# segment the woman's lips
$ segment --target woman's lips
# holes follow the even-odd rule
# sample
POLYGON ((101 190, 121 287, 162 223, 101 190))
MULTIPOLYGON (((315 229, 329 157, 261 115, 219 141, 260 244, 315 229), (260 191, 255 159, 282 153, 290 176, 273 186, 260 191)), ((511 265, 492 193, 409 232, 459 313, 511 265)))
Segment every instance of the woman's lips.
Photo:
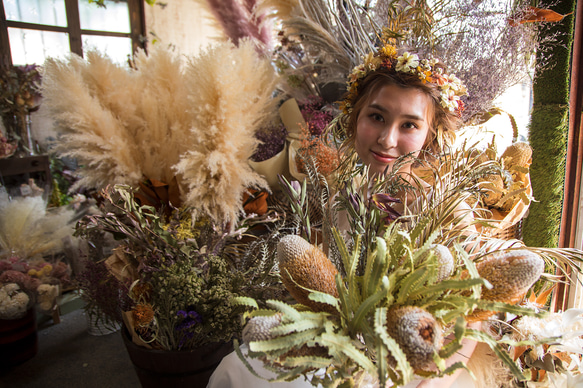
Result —
POLYGON ((393 162, 398 158, 392 156, 381 153, 375 152, 376 151, 371 151, 372 154, 374 159, 381 163, 388 164, 393 162))

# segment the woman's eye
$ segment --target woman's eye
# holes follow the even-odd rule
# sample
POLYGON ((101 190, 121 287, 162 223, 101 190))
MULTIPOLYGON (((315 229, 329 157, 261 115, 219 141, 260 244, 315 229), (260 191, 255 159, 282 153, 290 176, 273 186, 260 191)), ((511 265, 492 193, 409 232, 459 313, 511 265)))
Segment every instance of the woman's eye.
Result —
POLYGON ((373 113, 369 115, 374 121, 383 122, 384 122, 384 120, 383 116, 377 113, 373 113))
POLYGON ((408 122, 403 124, 403 127, 407 129, 414 129, 418 128, 416 124, 412 122, 408 122))

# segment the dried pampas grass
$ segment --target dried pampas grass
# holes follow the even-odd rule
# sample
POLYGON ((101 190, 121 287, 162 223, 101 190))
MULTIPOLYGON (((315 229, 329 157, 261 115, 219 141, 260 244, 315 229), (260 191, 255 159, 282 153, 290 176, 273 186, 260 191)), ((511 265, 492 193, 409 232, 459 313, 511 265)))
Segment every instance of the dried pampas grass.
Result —
POLYGON ((230 43, 210 48, 198 57, 193 59, 188 67, 186 80, 189 88, 198 91, 189 95, 193 113, 193 123, 192 130, 196 137, 194 144, 177 165, 176 170, 188 184, 186 203, 202 212, 210 215, 214 220, 235 221, 242 210, 242 194, 245 189, 252 186, 268 188, 268 183, 250 168, 247 161, 252 155, 257 144, 253 134, 268 117, 272 109, 266 109, 274 102, 271 95, 276 85, 275 73, 268 60, 258 58, 253 43, 248 40, 241 40, 237 48, 230 43))
POLYGON ((127 69, 115 64, 106 56, 94 51, 87 54, 87 60, 73 55, 67 60, 47 59, 43 81, 44 104, 49 108, 61 135, 54 151, 61 155, 76 158, 80 166, 80 180, 73 188, 102 188, 114 184, 125 184, 135 187, 146 178, 170 184, 178 182, 182 199, 199 214, 206 214, 216 221, 235 221, 241 209, 242 192, 249 186, 268 186, 249 166, 247 161, 256 146, 254 134, 263 119, 270 112, 276 76, 267 59, 260 59, 250 41, 241 41, 238 48, 229 43, 223 43, 209 49, 186 63, 168 48, 155 46, 148 56, 142 51, 135 56, 135 68, 127 69))
POLYGON ((6 200, 0 201, 0 258, 7 258, 14 256, 24 260, 28 259, 39 258, 45 255, 57 252, 62 249, 64 238, 72 236, 73 230, 72 220, 75 211, 64 208, 47 209, 45 200, 41 197, 18 197, 10 201, 6 200))

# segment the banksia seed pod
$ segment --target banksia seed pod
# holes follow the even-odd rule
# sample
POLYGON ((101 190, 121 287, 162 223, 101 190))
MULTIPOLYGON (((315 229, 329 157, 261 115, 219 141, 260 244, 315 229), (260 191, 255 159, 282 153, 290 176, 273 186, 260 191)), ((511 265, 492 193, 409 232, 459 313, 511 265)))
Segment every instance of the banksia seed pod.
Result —
POLYGON ((484 203, 489 206, 495 206, 502 197, 505 190, 504 182, 501 176, 497 174, 491 174, 484 178, 485 182, 482 186, 484 190, 484 203))
POLYGON ((338 272, 336 268, 322 251, 299 236, 293 235, 287 235, 280 240, 277 248, 278 254, 279 266, 283 284, 293 297, 300 303, 309 307, 315 311, 325 311, 336 314, 336 310, 331 306, 313 301, 308 298, 309 291, 297 286, 299 285, 308 289, 323 292, 338 297, 335 281, 335 276, 338 272))
MULTIPOLYGON (((271 329, 280 326, 282 321, 282 313, 278 313, 272 316, 260 316, 254 317, 248 321, 243 330, 242 335, 243 341, 248 344, 258 341, 265 341, 278 337, 271 334, 271 329)), ((282 361, 289 357, 316 356, 323 357, 327 357, 328 355, 326 348, 317 345, 311 347, 304 345, 298 349, 299 348, 293 348, 280 356, 280 360, 282 361)), ((284 367, 279 361, 270 360, 265 357, 261 357, 262 361, 277 367, 284 367)))
POLYGON ((501 157, 501 160, 503 160, 506 167, 507 168, 514 166, 519 166, 526 167, 530 165, 531 161, 532 153, 532 149, 527 143, 523 142, 516 142, 509 146, 504 152, 501 157))
MULTIPOLYGON (((512 304, 519 303, 529 289, 540 277, 544 270, 544 260, 538 255, 527 250, 512 250, 508 251, 501 251, 491 255, 485 260, 477 263, 476 267, 480 276, 486 279, 492 284, 493 288, 489 289, 482 287, 482 294, 481 298, 485 300, 502 302, 512 304)), ((468 321, 472 322, 485 319, 494 314, 494 312, 477 310, 468 317, 468 321)))
POLYGON ((251 318, 247 323, 244 328, 242 332, 242 338, 245 343, 249 343, 255 341, 264 341, 273 338, 270 332, 271 328, 281 325, 282 315, 283 314, 279 313, 271 316, 259 316, 251 318))
POLYGON ((436 256, 437 260, 438 270, 437 281, 440 282, 450 277, 454 270, 454 259, 448 247, 444 245, 440 244, 432 244, 425 255, 420 259, 421 262, 425 261, 427 256, 432 253, 436 256))
MULTIPOLYGON (((428 312, 421 308, 413 306, 405 306, 397 308, 390 309, 387 316, 387 332, 398 344, 405 354, 409 363, 414 370, 418 370, 430 367, 433 361, 433 357, 434 353, 439 351, 442 345, 442 330, 439 324, 433 316, 428 312)), ((394 365, 395 362, 390 355, 388 362, 394 365)))

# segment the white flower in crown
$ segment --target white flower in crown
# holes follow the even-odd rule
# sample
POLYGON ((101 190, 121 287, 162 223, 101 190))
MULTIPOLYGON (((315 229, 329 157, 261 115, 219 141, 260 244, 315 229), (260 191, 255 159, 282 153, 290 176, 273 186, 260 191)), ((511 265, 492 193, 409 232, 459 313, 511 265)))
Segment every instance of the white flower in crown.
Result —
POLYGON ((450 88, 446 88, 442 87, 441 94, 441 105, 445 108, 451 111, 454 111, 459 108, 460 98, 456 93, 456 91, 450 88))
POLYGON ((365 75, 367 71, 365 65, 361 64, 357 66, 351 71, 349 82, 352 83, 354 82, 365 75))
POLYGON ((419 57, 415 54, 411 54, 408 52, 406 52, 402 56, 397 57, 396 71, 406 72, 410 72, 415 69, 419 66, 419 57))
POLYGON ((449 88, 453 89, 457 94, 461 95, 466 94, 466 89, 465 85, 463 85, 462 81, 454 75, 450 75, 444 75, 448 82, 447 84, 449 88))

